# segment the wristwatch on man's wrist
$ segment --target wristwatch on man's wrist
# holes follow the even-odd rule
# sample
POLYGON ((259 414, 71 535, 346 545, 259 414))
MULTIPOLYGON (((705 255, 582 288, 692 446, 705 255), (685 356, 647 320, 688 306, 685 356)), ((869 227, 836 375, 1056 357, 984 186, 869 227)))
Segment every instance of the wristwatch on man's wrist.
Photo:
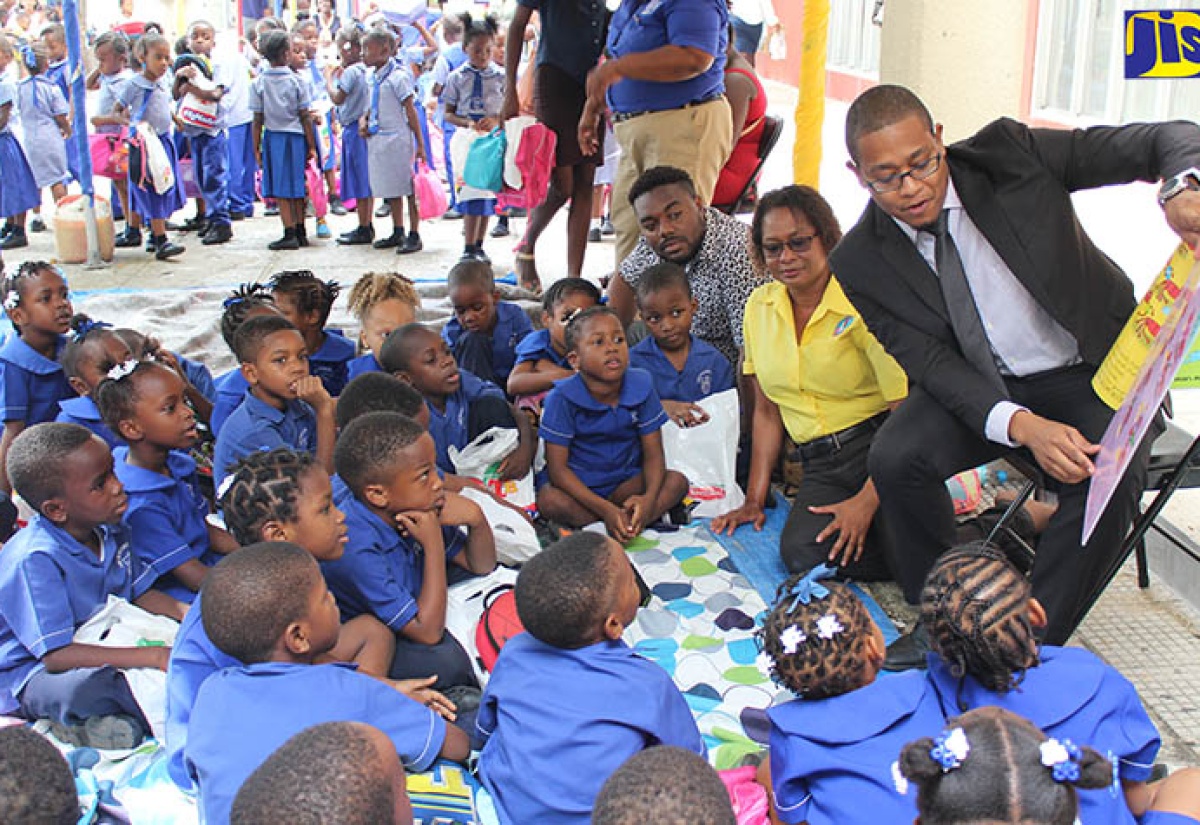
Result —
POLYGON ((1191 167, 1170 178, 1164 180, 1157 195, 1158 202, 1162 205, 1186 189, 1200 190, 1200 168, 1191 167))

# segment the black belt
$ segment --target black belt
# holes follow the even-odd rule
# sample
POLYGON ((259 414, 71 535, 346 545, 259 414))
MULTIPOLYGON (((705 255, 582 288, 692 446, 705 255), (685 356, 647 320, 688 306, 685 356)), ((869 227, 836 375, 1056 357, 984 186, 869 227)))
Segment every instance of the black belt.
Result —
POLYGON ((671 111, 699 106, 716 100, 724 96, 724 92, 715 92, 702 98, 694 100, 680 106, 669 109, 657 110, 645 110, 633 112, 613 112, 611 118, 614 123, 621 123, 641 116, 646 114, 650 114, 662 111, 671 111))
POLYGON ((887 419, 888 412, 886 411, 873 417, 835 433, 813 439, 798 446, 801 459, 805 461, 816 459, 838 452, 846 445, 853 440, 863 436, 872 434, 880 428, 887 419))

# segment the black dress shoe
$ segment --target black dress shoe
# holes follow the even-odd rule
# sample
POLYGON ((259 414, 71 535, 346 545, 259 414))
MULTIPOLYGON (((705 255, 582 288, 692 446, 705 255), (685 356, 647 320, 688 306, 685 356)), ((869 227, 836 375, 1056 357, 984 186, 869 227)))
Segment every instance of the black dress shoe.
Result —
POLYGON ((388 249, 401 246, 405 240, 405 234, 400 231, 393 231, 393 233, 387 236, 374 241, 372 245, 376 249, 388 249))
POLYGON ((345 233, 338 237, 337 244, 350 246, 357 245, 366 245, 371 243, 374 239, 374 232, 372 227, 366 226, 360 226, 349 232, 345 233))
POLYGON ((230 224, 219 223, 215 223, 210 225, 209 229, 204 235, 201 240, 202 245, 214 245, 221 244, 231 241, 233 236, 230 224))
POLYGON ((931 650, 928 634, 923 624, 918 622, 912 631, 902 636, 887 647, 886 656, 882 666, 884 670, 895 672, 913 669, 925 669, 927 665, 927 655, 931 650))

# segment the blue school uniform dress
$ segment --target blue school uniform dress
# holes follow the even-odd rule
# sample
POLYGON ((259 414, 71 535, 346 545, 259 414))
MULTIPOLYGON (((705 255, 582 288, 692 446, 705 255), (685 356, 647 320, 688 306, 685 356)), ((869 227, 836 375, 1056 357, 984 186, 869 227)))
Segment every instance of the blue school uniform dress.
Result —
POLYGON ((23 146, 35 183, 39 189, 62 182, 69 176, 66 144, 55 118, 70 113, 66 98, 55 83, 43 74, 24 79, 19 85, 17 98, 23 137, 23 146))
POLYGON ((216 378, 214 382, 215 392, 209 426, 215 438, 218 434, 224 423, 233 412, 240 407, 249 389, 249 385, 239 367, 234 369, 216 378))
POLYGON ((484 694, 477 719, 478 730, 486 740, 479 762, 480 776, 505 823, 588 824, 596 796, 604 782, 625 760, 646 748, 659 744, 677 746, 705 756, 705 747, 686 701, 665 670, 637 654, 623 640, 605 641, 570 651, 545 645, 526 632, 511 638, 502 650, 484 694))
POLYGON ((228 55, 230 70, 227 79, 228 83, 220 105, 225 107, 227 131, 227 148, 229 156, 229 202, 231 215, 252 216, 256 192, 257 161, 255 157, 252 133, 253 114, 249 107, 249 94, 252 71, 249 62, 239 53, 235 55, 228 55))
POLYGON ((455 468, 449 454, 449 447, 453 446, 461 450, 471 441, 471 406, 481 399, 488 397, 504 401, 504 393, 491 382, 485 382, 466 370, 459 369, 460 383, 458 390, 445 398, 445 411, 439 411, 427 400, 426 405, 430 413, 429 431, 435 443, 438 467, 445 472, 454 473, 455 468))
MULTIPOLYGON (((441 98, 447 110, 474 123, 486 117, 498 118, 502 107, 505 88, 505 79, 503 70, 493 62, 483 69, 476 69, 468 63, 463 63, 448 76, 441 98)), ((458 211, 465 215, 490 216, 494 213, 497 193, 472 188, 464 185, 458 193, 458 211)))
POLYGON ((501 301, 496 303, 496 324, 491 334, 467 332, 455 316, 451 318, 442 329, 442 337, 449 344, 459 365, 480 377, 504 387, 515 364, 517 346, 534 330, 527 314, 519 305, 501 301))
POLYGON ((278 748, 297 733, 318 724, 341 721, 364 723, 376 728, 391 739, 406 770, 422 773, 433 764, 445 741, 446 722, 434 712, 374 678, 356 672, 354 664, 311 665, 269 662, 226 669, 204 681, 196 700, 185 748, 186 766, 199 788, 201 820, 215 824, 227 822, 234 798, 244 781, 278 748))
POLYGON ((359 131, 360 120, 367 113, 369 101, 368 76, 369 70, 361 62, 345 68, 337 80, 337 87, 345 96, 342 103, 335 107, 336 116, 342 127, 341 140, 340 195, 342 200, 371 198, 367 143, 359 131))
POLYGON ((22 695, 30 680, 44 671, 43 659, 47 654, 71 644, 76 630, 104 606, 111 594, 131 602, 142 595, 152 585, 153 575, 145 575, 133 553, 127 528, 123 525, 103 525, 98 529, 102 545, 100 556, 39 514, 8 541, 0 555, 0 712, 11 712, 32 698, 22 695))
POLYGON ((620 484, 642 472, 642 456, 641 437, 657 431, 666 423, 666 415, 649 373, 636 368, 629 368, 624 378, 617 405, 611 407, 596 400, 590 393, 580 374, 557 382, 545 400, 540 421, 540 435, 548 443, 569 448, 567 465, 597 495, 607 498, 620 484))
POLYGON ((160 139, 174 173, 175 185, 160 195, 151 184, 146 187, 138 186, 135 181, 135 170, 131 169, 129 179, 129 191, 133 209, 145 219, 167 219, 186 204, 175 143, 172 137, 173 123, 171 95, 167 89, 165 76, 155 83, 140 74, 130 78, 118 91, 118 99, 132 114, 131 123, 135 125, 143 121, 147 123, 160 139))
POLYGON ((353 381, 353 379, 360 375, 371 372, 383 372, 382 368, 376 359, 373 353, 368 352, 349 361, 347 365, 348 371, 348 381, 353 381))
MULTIPOLYGON (((54 83, 61 93, 65 101, 70 105, 71 93, 68 74, 69 66, 67 58, 48 64, 45 76, 54 83)), ((65 145, 67 156, 67 163, 69 175, 69 179, 79 180, 80 176, 79 160, 74 141, 68 140, 65 145)), ((69 181, 64 179, 64 183, 69 181)))
POLYGON ((18 118, 17 86, 6 82, 0 82, 0 107, 9 106, 8 121, 0 132, 0 217, 8 218, 22 214, 40 204, 40 193, 24 151, 11 130, 11 123, 18 118))
POLYGON ((129 505, 123 521, 131 528, 134 552, 143 568, 153 571, 156 588, 185 603, 192 603, 196 594, 176 579, 170 572, 186 561, 198 559, 207 566, 213 566, 221 557, 210 548, 206 519, 209 509, 207 500, 200 491, 195 460, 180 451, 172 451, 166 460, 169 477, 128 463, 128 447, 118 447, 114 452, 114 471, 128 493, 129 505))
MULTIPOLYGON (((927 677, 947 717, 958 715, 966 710, 985 705, 1001 707, 1026 718, 1050 737, 1071 740, 1117 758, 1120 779, 1135 782, 1147 781, 1161 744, 1158 731, 1146 712, 1134 686, 1116 670, 1085 649, 1043 646, 1040 652, 1041 664, 1027 671, 1018 687, 1002 695, 987 689, 970 676, 956 679, 942 659, 931 653, 927 677)), ((1091 790, 1077 789, 1080 803, 1079 819, 1089 825, 1136 822, 1120 793, 1114 797, 1107 789, 1091 790)))
POLYGON ((307 150, 303 123, 300 116, 311 104, 311 88, 307 81, 287 68, 271 66, 251 83, 249 107, 253 113, 263 114, 262 159, 262 193, 264 197, 291 199, 303 199, 306 195, 305 171, 307 150))
POLYGON ((241 667, 244 663, 220 651, 209 639, 202 623, 202 598, 198 595, 181 622, 171 652, 167 676, 166 715, 164 735, 168 764, 168 773, 177 786, 186 791, 195 787, 185 765, 184 752, 192 710, 201 686, 209 676, 228 667, 241 667))
POLYGON ((771 776, 776 807, 783 822, 816 825, 871 825, 914 821, 916 814, 915 795, 901 795, 896 789, 891 768, 905 744, 923 736, 936 736, 945 725, 936 695, 919 672, 912 671, 885 677, 848 694, 821 700, 794 700, 767 710, 771 724, 769 743, 771 776))
POLYGON ((735 385, 733 370, 727 357, 710 344, 691 335, 688 355, 682 371, 676 369, 653 337, 646 337, 630 349, 630 365, 649 372, 661 399, 681 402, 694 403, 710 395, 732 389, 735 385))
MULTIPOLYGON (((216 122, 209 128, 185 125, 180 130, 190 141, 196 179, 205 204, 205 219, 212 225, 229 225, 231 221, 229 191, 229 159, 228 140, 226 131, 228 107, 222 100, 217 107, 216 122)), ((209 59, 212 84, 224 92, 230 85, 231 65, 226 61, 209 59)))
POLYGON ((410 128, 405 105, 414 95, 412 80, 407 70, 394 58, 384 66, 372 72, 370 79, 367 111, 369 136, 367 140, 369 183, 374 197, 388 199, 413 195, 413 163, 416 137, 410 128))
POLYGON ((310 373, 320 378, 324 387, 332 397, 338 397, 349 380, 349 363, 355 358, 356 346, 338 330, 326 329, 324 342, 316 352, 309 355, 309 363, 310 373))
POLYGON ((247 389, 242 404, 223 423, 214 448, 213 465, 214 484, 218 488, 237 460, 255 451, 265 451, 280 447, 312 453, 316 450, 316 417, 311 407, 303 401, 292 399, 287 401, 282 411, 257 398, 247 389))
POLYGON ((112 450, 125 444, 103 421, 99 411, 93 399, 89 396, 63 399, 59 404, 59 412, 54 420, 61 423, 70 423, 83 426, 102 438, 112 450))
MULTIPOLYGON (((445 179, 450 182, 450 208, 455 209, 457 205, 456 188, 453 184, 455 177, 451 154, 451 142, 457 127, 444 120, 445 108, 444 99, 439 95, 434 117, 435 122, 441 126, 443 137, 443 154, 445 179)), ((439 54, 431 74, 432 82, 431 86, 440 86, 443 92, 449 75, 467 61, 467 56, 460 42, 447 47, 439 54)))
POLYGON ((23 421, 27 426, 54 421, 60 410, 60 402, 75 396, 57 359, 66 343, 66 337, 60 336, 54 361, 33 350, 14 332, 0 346, 0 421, 23 421))
MULTIPOLYGON (((374 513, 354 495, 341 479, 334 476, 334 503, 345 515, 348 540, 341 558, 320 564, 328 586, 336 599, 344 622, 363 614, 373 615, 397 633, 418 615, 417 599, 423 583, 423 548, 415 540, 402 536, 397 529, 374 513)), ((468 538, 463 530, 453 527, 442 527, 446 558, 448 562, 465 549, 468 538)))
POLYGON ((549 331, 545 329, 539 329, 533 331, 522 339, 515 348, 515 365, 530 361, 547 360, 564 369, 571 369, 565 355, 560 355, 554 348, 551 340, 549 331))

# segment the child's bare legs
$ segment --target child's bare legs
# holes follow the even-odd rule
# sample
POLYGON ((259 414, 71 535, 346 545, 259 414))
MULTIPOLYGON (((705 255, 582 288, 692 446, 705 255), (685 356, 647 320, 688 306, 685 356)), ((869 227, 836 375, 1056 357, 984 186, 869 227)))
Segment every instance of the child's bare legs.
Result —
MULTIPOLYGON (((657 521, 673 507, 680 503, 688 492, 689 486, 687 478, 677 471, 667 470, 657 497, 643 518, 643 525, 648 526, 657 521)), ((640 473, 621 484, 609 497, 608 499, 622 508, 630 497, 644 493, 645 489, 644 476, 640 473)))
POLYGON ((340 202, 337 184, 336 172, 333 168, 328 170, 324 170, 323 175, 326 186, 328 200, 331 202, 340 202))
POLYGON ((536 502, 539 513, 546 519, 574 528, 582 527, 602 519, 600 515, 595 513, 551 483, 546 483, 537 493, 536 502))
POLYGON ((50 187, 53 200, 57 204, 67 193, 67 186, 60 182, 54 184, 50 187))
POLYGON ((374 202, 374 198, 359 198, 356 202, 356 207, 355 209, 359 227, 371 227, 373 222, 374 202))
POLYGON ((408 211, 410 232, 415 233, 419 233, 420 217, 419 205, 415 194, 406 197, 408 211))
POLYGON ((395 649, 395 635, 374 616, 363 614, 341 625, 337 645, 320 661, 357 663, 361 672, 374 677, 386 678, 391 668, 395 649))

